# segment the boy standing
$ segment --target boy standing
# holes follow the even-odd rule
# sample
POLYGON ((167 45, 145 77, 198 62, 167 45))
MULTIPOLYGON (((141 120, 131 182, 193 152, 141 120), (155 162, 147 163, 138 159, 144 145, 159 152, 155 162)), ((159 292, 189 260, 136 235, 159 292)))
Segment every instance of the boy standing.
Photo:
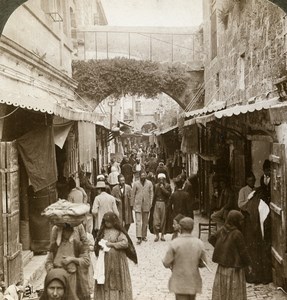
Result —
POLYGON ((206 258, 203 241, 191 235, 194 224, 193 218, 186 217, 181 219, 179 223, 181 227, 181 235, 172 241, 163 261, 164 267, 172 269, 172 275, 169 281, 169 291, 175 293, 176 300, 194 300, 197 293, 201 293, 202 287, 202 280, 199 271, 199 267, 204 267, 204 266, 202 261, 206 262, 206 258))

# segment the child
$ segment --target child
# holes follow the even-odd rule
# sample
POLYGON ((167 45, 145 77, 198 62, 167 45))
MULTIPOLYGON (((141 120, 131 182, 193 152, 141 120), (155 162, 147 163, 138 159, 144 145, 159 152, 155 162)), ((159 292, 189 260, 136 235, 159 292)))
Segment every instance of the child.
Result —
POLYGON ((180 220, 184 218, 185 216, 181 214, 178 214, 173 220, 173 224, 174 232, 172 236, 172 240, 176 238, 180 233, 180 226, 179 224, 180 220))
POLYGON ((193 219, 185 216, 179 223, 181 230, 181 235, 172 241, 163 261, 164 267, 172 269, 172 274, 169 283, 169 291, 176 294, 176 299, 183 299, 194 300, 197 293, 201 293, 202 287, 202 280, 199 271, 199 267, 204 267, 202 261, 206 261, 206 257, 203 242, 199 239, 191 235, 194 225, 193 219))

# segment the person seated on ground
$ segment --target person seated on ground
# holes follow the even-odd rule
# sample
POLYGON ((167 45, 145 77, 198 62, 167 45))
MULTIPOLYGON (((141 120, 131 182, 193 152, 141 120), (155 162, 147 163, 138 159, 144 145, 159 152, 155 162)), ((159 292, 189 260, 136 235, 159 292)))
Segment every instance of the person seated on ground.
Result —
POLYGON ((179 222, 184 218, 185 218, 185 216, 181 214, 178 214, 173 220, 173 226, 174 232, 172 236, 172 240, 176 238, 180 235, 180 232, 181 230, 179 222))
POLYGON ((46 271, 48 272, 54 269, 58 269, 58 268, 66 270, 68 274, 68 279, 70 283, 73 293, 79 297, 79 299, 90 300, 90 295, 88 275, 89 273, 90 259, 87 238, 85 234, 85 242, 82 242, 83 239, 79 231, 80 227, 73 227, 66 223, 63 227, 55 226, 52 229, 50 250, 46 260, 46 271))
POLYGON ((39 300, 51 300, 55 299, 60 300, 78 300, 79 298, 75 295, 73 293, 70 286, 69 277, 68 273, 65 270, 61 269, 52 269, 52 270, 48 272, 45 278, 44 285, 44 290, 39 300))
POLYGON ((218 204, 219 210, 215 211, 211 216, 211 221, 216 222, 219 227, 223 226, 224 223, 229 212, 229 211, 238 209, 238 207, 236 199, 233 192, 228 183, 228 179, 225 177, 221 177, 219 181, 219 182, 221 189, 221 193, 219 198, 219 202, 218 204))
POLYGON ((250 194, 254 191, 255 191, 255 184, 256 180, 254 175, 252 172, 248 174, 246 178, 246 186, 242 187, 239 192, 238 201, 238 206, 240 210, 248 201, 248 198, 250 194))
POLYGON ((194 222, 192 218, 186 217, 179 222, 181 229, 181 235, 170 243, 168 250, 163 260, 163 265, 167 268, 171 268, 172 274, 169 283, 169 291, 176 294, 176 299, 185 299, 194 300, 197 293, 201 293, 202 287, 202 281, 199 270, 199 267, 204 267, 204 262, 206 262, 206 256, 203 242, 199 239, 191 235, 194 226, 194 222))
POLYGON ((67 200, 73 203, 87 203, 88 199, 87 195, 84 189, 76 186, 76 183, 73 177, 69 177, 68 182, 69 189, 70 191, 68 195, 67 200))

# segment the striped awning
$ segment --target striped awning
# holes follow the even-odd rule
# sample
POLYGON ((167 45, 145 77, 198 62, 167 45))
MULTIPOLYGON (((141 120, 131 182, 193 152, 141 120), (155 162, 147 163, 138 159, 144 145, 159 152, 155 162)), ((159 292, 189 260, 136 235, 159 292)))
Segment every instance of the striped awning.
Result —
POLYGON ((237 105, 230 107, 226 109, 215 111, 215 112, 203 115, 196 116, 190 119, 185 121, 184 126, 189 126, 195 124, 201 124, 206 125, 206 123, 213 121, 217 119, 221 119, 225 117, 228 117, 237 116, 241 114, 251 113, 256 111, 260 111, 266 109, 270 109, 277 106, 281 103, 278 96, 269 100, 265 100, 252 103, 244 105, 237 105))
POLYGON ((72 103, 66 99, 60 97, 56 95, 52 95, 48 97, 39 97, 35 95, 31 94, 26 94, 7 91, 0 89, 0 103, 10 105, 44 113, 53 114, 68 120, 79 121, 86 121, 96 123, 97 119, 97 114, 93 112, 83 110, 78 106, 76 101, 73 101, 76 103, 72 103))

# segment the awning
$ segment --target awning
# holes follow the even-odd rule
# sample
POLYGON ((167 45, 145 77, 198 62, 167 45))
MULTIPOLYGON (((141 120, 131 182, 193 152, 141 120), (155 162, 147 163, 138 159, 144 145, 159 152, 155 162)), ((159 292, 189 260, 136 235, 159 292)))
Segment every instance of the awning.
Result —
POLYGON ((280 104, 279 97, 276 97, 269 100, 266 100, 246 105, 237 105, 233 107, 220 111, 215 112, 214 114, 215 118, 220 119, 224 117, 230 117, 234 115, 244 114, 249 112, 260 111, 264 109, 268 109, 276 105, 280 104))
POLYGON ((201 124, 206 125, 206 123, 219 119, 226 117, 237 116, 241 114, 245 114, 251 112, 260 111, 264 109, 269 109, 277 106, 281 104, 283 104, 279 101, 279 97, 276 97, 269 100, 259 101, 254 103, 243 105, 236 105, 223 110, 213 112, 213 113, 195 117, 189 120, 185 120, 184 126, 189 126, 195 124, 201 124))
POLYGON ((177 126, 179 125, 175 125, 173 126, 161 131, 159 131, 155 134, 158 136, 159 135, 165 134, 179 127, 177 126))
POLYGON ((226 106, 226 101, 216 101, 218 102, 213 102, 205 107, 201 109, 195 110, 188 112, 185 113, 185 116, 188 117, 192 117, 209 114, 210 113, 220 110, 224 109, 226 106))
POLYGON ((56 95, 51 95, 47 97, 38 97, 32 94, 26 94, 7 91, 0 89, 0 103, 14 106, 50 114, 54 114, 58 116, 62 117, 68 120, 79 121, 87 121, 95 123, 97 118, 97 114, 92 112, 82 110, 78 107, 76 102, 71 105, 68 100, 56 95))

